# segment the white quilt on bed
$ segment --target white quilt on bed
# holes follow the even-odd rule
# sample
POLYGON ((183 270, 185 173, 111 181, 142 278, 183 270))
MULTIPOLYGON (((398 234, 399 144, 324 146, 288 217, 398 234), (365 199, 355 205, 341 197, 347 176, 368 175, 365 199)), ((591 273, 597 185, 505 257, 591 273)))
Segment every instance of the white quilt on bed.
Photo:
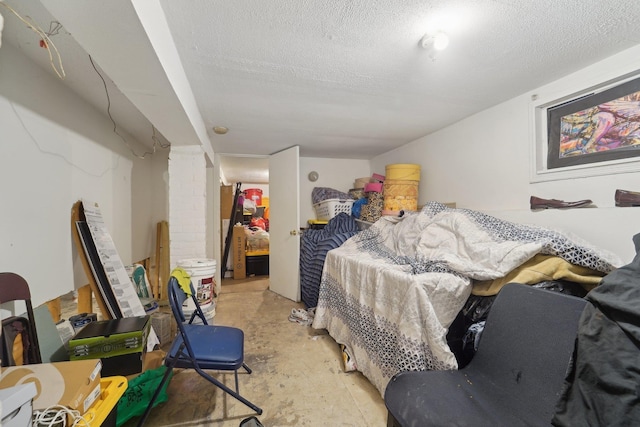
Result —
POLYGON ((326 329, 334 339, 349 348, 358 369, 375 385, 382 395, 390 378, 402 370, 457 369, 457 362, 445 341, 448 328, 471 293, 471 279, 484 280, 502 277, 538 253, 556 255, 572 263, 606 273, 622 263, 615 255, 597 249, 577 237, 544 228, 511 223, 474 211, 463 209, 452 209, 431 201, 420 213, 410 214, 402 218, 385 217, 326 255, 313 328, 326 329))

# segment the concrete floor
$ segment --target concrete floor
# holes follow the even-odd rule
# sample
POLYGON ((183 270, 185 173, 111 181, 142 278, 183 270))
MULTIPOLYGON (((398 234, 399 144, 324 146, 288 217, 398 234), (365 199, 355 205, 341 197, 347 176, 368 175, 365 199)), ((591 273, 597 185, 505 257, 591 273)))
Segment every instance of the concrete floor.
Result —
MULTIPOLYGON (((364 376, 358 372, 344 373, 341 366, 341 356, 337 343, 324 331, 289 321, 288 317, 293 308, 304 308, 303 304, 293 302, 268 290, 268 277, 258 277, 244 281, 224 280, 217 301, 214 323, 238 327, 245 331, 245 361, 253 370, 251 376, 241 371, 239 377, 240 393, 263 409, 263 414, 257 417, 265 427, 290 426, 386 426, 386 410, 382 397, 364 376)), ((237 427, 243 419, 256 415, 252 410, 203 379, 196 372, 176 370, 167 390, 170 400, 155 407, 147 421, 146 426, 204 426, 237 427)), ((215 373, 216 378, 223 380, 230 388, 234 386, 233 374, 215 373)), ((124 427, 134 426, 138 419, 131 419, 124 427)))

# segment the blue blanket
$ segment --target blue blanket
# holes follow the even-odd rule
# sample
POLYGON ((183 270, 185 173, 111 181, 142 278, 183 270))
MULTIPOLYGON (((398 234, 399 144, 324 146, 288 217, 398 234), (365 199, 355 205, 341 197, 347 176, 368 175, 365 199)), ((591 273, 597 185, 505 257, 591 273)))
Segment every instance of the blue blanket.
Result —
POLYGON ((354 218, 345 213, 340 213, 329 221, 327 225, 322 229, 311 229, 304 232, 301 239, 300 268, 301 298, 307 308, 316 307, 318 300, 319 288, 325 259, 328 251, 338 247, 359 231, 358 226, 354 218))

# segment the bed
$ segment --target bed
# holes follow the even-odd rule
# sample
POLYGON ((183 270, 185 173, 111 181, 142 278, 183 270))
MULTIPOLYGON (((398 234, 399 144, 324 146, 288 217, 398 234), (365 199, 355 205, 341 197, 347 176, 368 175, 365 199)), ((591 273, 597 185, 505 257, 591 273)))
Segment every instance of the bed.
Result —
POLYGON ((350 238, 341 246, 328 252, 323 269, 313 327, 326 330, 340 344, 346 347, 355 367, 367 377, 382 395, 390 378, 398 372, 410 370, 457 369, 458 363, 447 342, 447 330, 471 294, 473 284, 500 281, 538 254, 551 256, 573 266, 581 267, 592 276, 602 277, 622 263, 615 255, 598 249, 576 237, 546 228, 510 223, 473 210, 449 208, 439 203, 429 202, 420 212, 407 214, 403 217, 384 217, 367 229, 350 238))

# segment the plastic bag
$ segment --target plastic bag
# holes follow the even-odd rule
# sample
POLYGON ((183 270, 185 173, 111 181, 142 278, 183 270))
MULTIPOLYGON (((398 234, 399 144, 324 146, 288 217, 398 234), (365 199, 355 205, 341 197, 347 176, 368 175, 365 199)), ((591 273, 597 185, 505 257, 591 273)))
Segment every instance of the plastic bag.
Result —
MULTIPOLYGON (((122 426, 125 422, 134 417, 143 415, 154 393, 158 387, 167 368, 164 365, 157 368, 148 370, 129 381, 127 390, 118 402, 116 416, 116 427, 122 426)), ((155 401, 153 407, 168 400, 166 389, 173 375, 173 371, 168 379, 165 383, 159 395, 155 401)))
POLYGON ((250 227, 257 227, 261 229, 266 231, 267 227, 265 219, 261 217, 252 217, 250 221, 250 227))
POLYGON ((361 214, 362 206, 368 203, 368 199, 366 198, 360 198, 353 203, 352 210, 352 215, 356 218, 360 218, 361 214))

